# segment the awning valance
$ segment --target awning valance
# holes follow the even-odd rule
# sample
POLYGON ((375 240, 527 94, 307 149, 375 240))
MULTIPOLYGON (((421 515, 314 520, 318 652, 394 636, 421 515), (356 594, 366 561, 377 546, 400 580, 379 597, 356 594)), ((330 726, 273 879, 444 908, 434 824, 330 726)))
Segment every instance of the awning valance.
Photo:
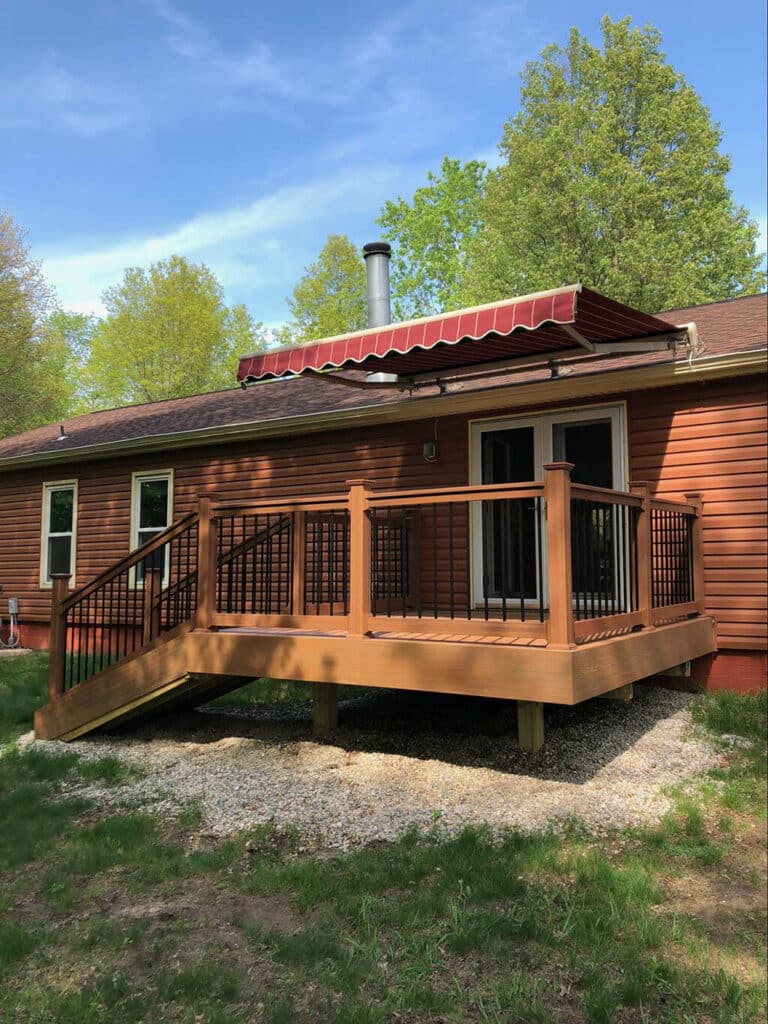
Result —
POLYGON ((577 285, 435 316, 356 332, 303 345, 241 357, 237 381, 246 382, 332 369, 355 368, 392 373, 405 377, 513 359, 524 356, 547 355, 580 347, 595 353, 610 343, 665 335, 675 331, 675 326, 577 285))

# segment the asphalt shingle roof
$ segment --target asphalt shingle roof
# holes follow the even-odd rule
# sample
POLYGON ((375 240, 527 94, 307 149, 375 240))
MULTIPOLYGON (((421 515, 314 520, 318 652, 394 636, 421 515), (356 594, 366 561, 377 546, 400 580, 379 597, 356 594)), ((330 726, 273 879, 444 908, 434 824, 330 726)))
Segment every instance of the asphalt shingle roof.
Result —
MULTIPOLYGON (((188 397, 85 414, 65 421, 66 439, 58 440, 61 426, 57 423, 0 440, 0 461, 51 452, 72 451, 73 457, 80 448, 229 425, 257 423, 399 403, 418 403, 420 397, 437 393, 433 387, 410 395, 396 390, 362 390, 349 388, 317 378, 296 378, 267 382, 244 389, 238 388, 188 397)), ((724 355, 763 349, 766 345, 766 294, 659 313, 661 319, 680 324, 695 321, 706 355, 724 355)), ((485 380, 481 378, 451 384, 450 390, 463 393, 501 387, 508 383, 550 379, 546 371, 522 370, 485 380)), ((667 352, 615 358, 599 365, 603 372, 673 359, 667 352)), ((594 362, 573 372, 597 372, 594 362)))

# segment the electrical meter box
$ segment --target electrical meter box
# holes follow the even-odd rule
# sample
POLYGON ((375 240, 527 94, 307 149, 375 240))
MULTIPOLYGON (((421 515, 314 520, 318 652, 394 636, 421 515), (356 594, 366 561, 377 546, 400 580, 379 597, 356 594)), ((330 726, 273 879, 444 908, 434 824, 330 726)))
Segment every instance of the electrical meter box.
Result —
POLYGON ((9 615, 18 615, 18 598, 8 598, 8 609, 9 615))

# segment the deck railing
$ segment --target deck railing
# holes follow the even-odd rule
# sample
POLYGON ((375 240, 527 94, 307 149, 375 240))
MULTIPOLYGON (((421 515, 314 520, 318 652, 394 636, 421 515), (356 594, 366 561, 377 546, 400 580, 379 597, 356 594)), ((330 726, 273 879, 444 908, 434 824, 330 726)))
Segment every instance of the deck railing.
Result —
POLYGON ((202 497, 196 510, 69 596, 65 577, 53 580, 50 687, 52 698, 181 628, 297 628, 334 631, 368 638, 391 632, 440 635, 518 636, 561 648, 703 612, 701 501, 694 494, 681 503, 652 498, 648 484, 637 483, 627 492, 572 484, 570 463, 550 463, 541 482, 378 491, 363 480, 350 481, 347 492, 324 497, 227 505, 202 497))
POLYGON ((373 629, 386 628, 386 618, 414 619, 434 632, 436 619, 451 623, 488 623, 543 624, 545 620, 544 593, 544 483, 526 483, 476 487, 380 493, 372 492, 367 497, 371 548, 371 591, 370 616, 373 629))
POLYGON ((155 536, 78 590, 67 595, 68 575, 58 575, 53 577, 49 690, 54 697, 132 655, 161 636, 192 620, 196 612, 198 517, 193 512, 155 536))

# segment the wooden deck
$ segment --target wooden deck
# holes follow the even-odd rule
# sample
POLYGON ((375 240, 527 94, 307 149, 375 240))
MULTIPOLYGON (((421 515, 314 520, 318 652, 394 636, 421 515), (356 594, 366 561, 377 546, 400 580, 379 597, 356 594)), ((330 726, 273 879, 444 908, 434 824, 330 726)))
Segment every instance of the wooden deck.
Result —
POLYGON ((543 703, 575 704, 709 653, 714 649, 713 621, 702 614, 700 506, 694 495, 685 503, 655 502, 642 484, 628 493, 571 485, 569 464, 552 464, 544 482, 401 492, 372 492, 363 481, 352 481, 348 494, 319 500, 219 507, 201 498, 199 509, 71 595, 63 578, 54 580, 49 702, 35 717, 37 736, 67 739, 160 707, 201 701, 258 676, 315 682, 318 728, 333 728, 336 684, 350 684, 507 698, 521 702, 521 739, 536 747, 543 703))

